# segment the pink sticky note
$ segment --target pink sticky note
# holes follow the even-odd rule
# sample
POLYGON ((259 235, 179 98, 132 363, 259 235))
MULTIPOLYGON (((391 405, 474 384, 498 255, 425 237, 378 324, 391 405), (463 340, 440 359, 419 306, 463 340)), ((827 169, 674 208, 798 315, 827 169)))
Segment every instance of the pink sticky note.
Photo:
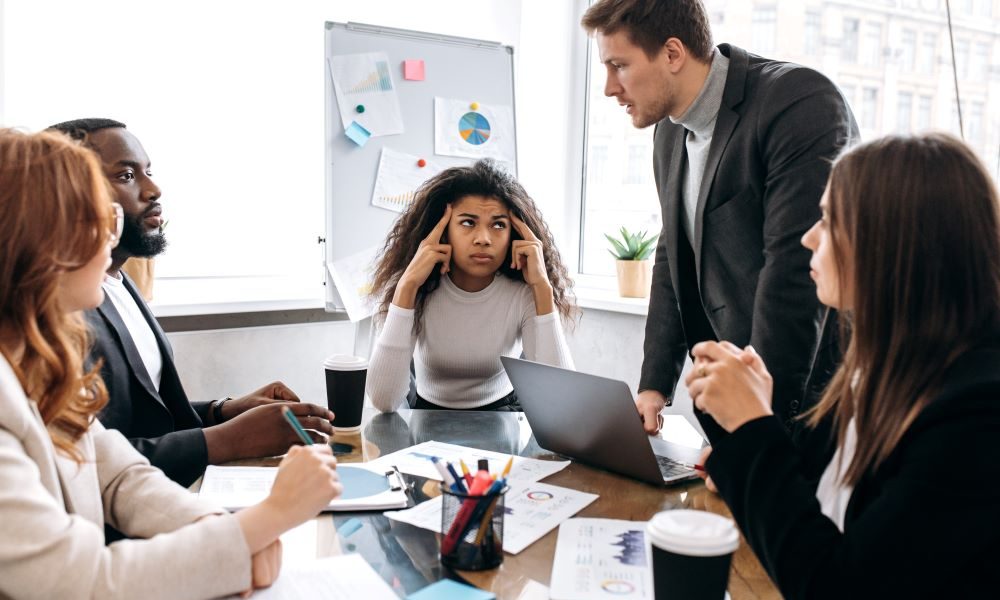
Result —
POLYGON ((415 59, 417 60, 404 60, 404 80, 423 81, 425 77, 425 66, 423 60, 415 59))

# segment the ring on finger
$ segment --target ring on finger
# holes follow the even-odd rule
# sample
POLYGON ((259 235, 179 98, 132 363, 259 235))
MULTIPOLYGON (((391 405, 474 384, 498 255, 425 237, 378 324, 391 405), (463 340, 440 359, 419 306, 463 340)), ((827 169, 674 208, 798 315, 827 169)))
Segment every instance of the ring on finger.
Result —
POLYGON ((707 372, 705 367, 701 366, 698 371, 698 374, 699 378, 703 378, 707 376, 707 372))

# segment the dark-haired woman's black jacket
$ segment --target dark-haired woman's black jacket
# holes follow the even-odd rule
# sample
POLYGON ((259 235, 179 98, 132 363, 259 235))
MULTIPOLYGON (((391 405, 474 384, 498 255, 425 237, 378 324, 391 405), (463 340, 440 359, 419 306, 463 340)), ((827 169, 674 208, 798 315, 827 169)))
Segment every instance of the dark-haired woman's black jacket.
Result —
POLYGON ((901 598, 994 598, 1000 595, 997 572, 1000 567, 1000 343, 993 343, 966 354, 950 370, 941 391, 916 419, 895 450, 877 470, 866 475, 855 488, 847 509, 843 534, 822 512, 815 495, 818 480, 834 453, 830 435, 817 432, 795 448, 776 417, 757 418, 717 441, 706 467, 752 548, 786 599, 901 598))

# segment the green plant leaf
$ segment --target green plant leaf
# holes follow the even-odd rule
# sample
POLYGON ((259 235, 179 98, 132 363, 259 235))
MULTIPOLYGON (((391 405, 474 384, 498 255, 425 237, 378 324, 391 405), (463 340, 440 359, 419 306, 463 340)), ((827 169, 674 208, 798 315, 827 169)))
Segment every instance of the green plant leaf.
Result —
POLYGON ((617 253, 617 258, 620 260, 627 260, 629 255, 628 250, 623 246, 621 242, 607 234, 604 234, 614 249, 613 254, 617 253))
POLYGON ((645 260, 652 254, 655 249, 656 236, 645 238, 640 245, 636 253, 636 260, 645 260))

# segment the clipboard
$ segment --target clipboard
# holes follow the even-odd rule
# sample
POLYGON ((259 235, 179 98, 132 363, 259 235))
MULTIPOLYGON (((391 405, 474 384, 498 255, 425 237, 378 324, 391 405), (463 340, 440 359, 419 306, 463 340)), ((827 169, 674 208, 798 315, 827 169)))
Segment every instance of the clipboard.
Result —
MULTIPOLYGON (((322 512, 341 511, 369 511, 405 508, 408 504, 407 485, 399 471, 395 469, 385 471, 366 467, 362 465, 338 465, 337 470, 344 488, 343 494, 328 505, 322 512)), ((210 465, 206 469, 198 496, 202 500, 233 511, 259 503, 267 497, 278 471, 278 467, 249 467, 235 466, 231 467, 210 465)))

